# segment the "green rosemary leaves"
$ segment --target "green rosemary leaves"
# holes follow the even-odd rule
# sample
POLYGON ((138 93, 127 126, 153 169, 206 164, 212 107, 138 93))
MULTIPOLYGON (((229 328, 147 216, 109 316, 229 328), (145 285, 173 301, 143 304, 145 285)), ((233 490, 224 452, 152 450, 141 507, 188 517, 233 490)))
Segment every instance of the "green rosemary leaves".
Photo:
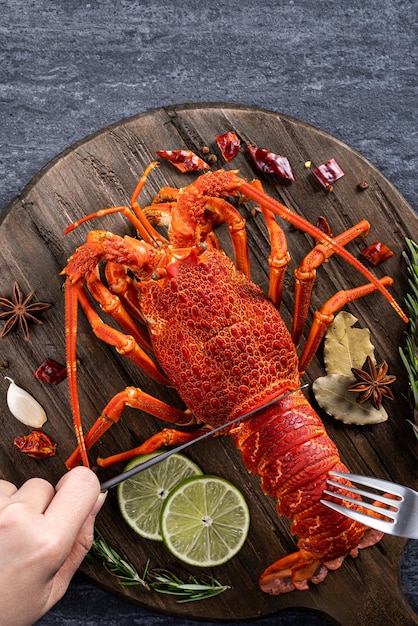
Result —
POLYGON ((410 389, 410 397, 413 413, 413 419, 412 426, 418 439, 418 244, 412 240, 407 238, 406 243, 409 250, 402 252, 407 265, 407 271, 409 275, 408 281, 409 289, 405 299, 405 304, 409 317, 408 329, 404 346, 399 348, 400 355, 408 376, 408 380, 410 389))
POLYGON ((150 561, 146 563, 144 572, 141 577, 135 567, 128 561, 121 556, 109 545, 101 534, 96 529, 95 536, 90 554, 101 559, 106 568, 119 579, 120 585, 140 585, 148 590, 152 590, 159 593, 177 596, 177 603, 182 603, 206 599, 216 596, 231 587, 222 584, 212 577, 202 581, 190 575, 185 583, 178 576, 166 570, 161 569, 149 570, 150 561))

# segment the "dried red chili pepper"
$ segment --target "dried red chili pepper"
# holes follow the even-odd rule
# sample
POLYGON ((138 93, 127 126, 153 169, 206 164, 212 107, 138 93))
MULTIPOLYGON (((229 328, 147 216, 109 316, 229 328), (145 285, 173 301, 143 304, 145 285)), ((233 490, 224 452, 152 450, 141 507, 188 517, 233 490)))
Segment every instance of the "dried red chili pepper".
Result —
POLYGON ((174 165, 177 169, 183 173, 193 171, 201 171, 210 169, 210 166, 202 159, 191 150, 181 149, 183 150, 162 150, 156 152, 156 155, 167 160, 174 165))
POLYGON ((241 143, 239 138, 234 131, 229 131, 215 138, 215 140, 226 162, 230 162, 238 153, 240 151, 241 143))
POLYGON ((37 369, 34 374, 36 378, 50 384, 56 385, 60 382, 66 378, 67 374, 66 366, 61 364, 57 362, 52 359, 47 358, 37 369))
POLYGON ((33 458, 45 458, 54 456, 56 453, 57 444, 46 434, 36 430, 25 436, 14 438, 14 445, 22 452, 33 458))
POLYGON ((381 263, 394 256, 394 252, 384 244, 378 241, 376 241, 361 251, 362 256, 363 256, 370 262, 374 265, 377 265, 381 263))
POLYGON ((256 166, 261 172, 268 174, 274 174, 291 181, 295 181, 296 180, 290 164, 287 158, 264 149, 253 146, 248 146, 248 151, 256 166))
POLYGON ((334 157, 325 163, 311 170, 312 173, 318 181, 322 188, 326 189, 327 188, 339 179, 344 176, 344 172, 337 162, 334 157))
POLYGON ((320 230, 327 235, 332 238, 333 236, 330 226, 328 222, 325 217, 321 216, 318 216, 316 226, 320 230))

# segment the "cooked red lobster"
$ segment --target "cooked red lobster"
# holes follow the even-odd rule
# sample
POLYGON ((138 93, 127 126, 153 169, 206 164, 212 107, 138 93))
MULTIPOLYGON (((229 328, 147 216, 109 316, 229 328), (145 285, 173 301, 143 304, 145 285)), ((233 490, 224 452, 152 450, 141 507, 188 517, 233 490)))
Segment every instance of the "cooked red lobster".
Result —
MULTIPOLYGON (((68 232, 90 218, 122 211, 135 226, 139 238, 121 237, 106 231, 90 231, 86 243, 76 250, 63 272, 66 276, 67 356, 71 401, 78 446, 66 463, 69 468, 80 462, 88 464, 87 451, 120 416, 127 404, 174 424, 203 424, 192 433, 166 428, 130 452, 100 461, 102 465, 186 441, 300 386, 299 377, 310 362, 335 312, 348 302, 379 289, 405 320, 404 314, 385 288, 393 281, 388 277, 378 280, 342 246, 370 228, 365 220, 333 239, 263 192, 259 181, 246 182, 234 171, 206 172, 184 189, 164 188, 143 211, 137 200, 151 170, 157 165, 152 163, 138 182, 129 207, 113 207, 88 216, 68 227, 68 232), (96 335, 133 361, 157 382, 174 387, 188 408, 184 411, 173 408, 135 387, 129 387, 114 396, 88 433, 84 437, 78 402, 76 367, 77 308, 80 303, 96 335), (336 294, 315 315, 313 327, 299 360, 295 350, 304 329, 316 268, 336 252, 366 277, 368 284, 336 294), (226 198, 239 195, 258 202, 265 218, 271 242, 269 297, 249 279, 249 259, 244 218, 226 198), (296 304, 291 335, 278 312, 285 269, 289 259, 285 237, 274 215, 278 215, 313 236, 318 242, 295 272, 296 304), (213 226, 224 222, 228 226, 235 254, 235 265, 219 247, 213 226), (101 308, 118 322, 121 331, 106 324, 92 305, 84 286, 101 308), (167 241, 153 226, 166 222, 169 226, 167 241), (100 279, 99 264, 104 262, 106 281, 100 279)), ((291 532, 299 537, 298 551, 277 561, 261 575, 261 590, 274 594, 308 587, 308 581, 321 582, 329 569, 338 568, 346 555, 379 541, 379 534, 328 509, 319 502, 330 470, 347 471, 317 414, 299 390, 229 430, 248 470, 259 475, 264 492, 277 499, 278 513, 292 519, 291 532)), ((341 490, 349 483, 340 478, 341 490)))

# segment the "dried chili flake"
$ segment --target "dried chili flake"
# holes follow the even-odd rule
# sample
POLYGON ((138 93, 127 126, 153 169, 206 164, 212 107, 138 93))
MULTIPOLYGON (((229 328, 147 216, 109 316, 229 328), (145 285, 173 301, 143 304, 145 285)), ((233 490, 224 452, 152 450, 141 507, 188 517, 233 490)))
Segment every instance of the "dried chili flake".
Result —
POLYGON ((332 238, 333 236, 330 226, 326 218, 322 216, 318 216, 316 226, 317 228, 327 235, 332 238))
POLYGON ((162 150, 156 152, 156 155, 167 160, 174 165, 177 169, 183 173, 193 171, 201 171, 210 169, 210 166, 202 159, 191 150, 181 149, 183 150, 162 150))
POLYGON ((46 434, 41 431, 35 430, 25 436, 14 438, 14 445, 22 452, 33 458, 45 458, 54 456, 56 453, 57 444, 46 434))
POLYGON ((295 177, 290 164, 287 158, 264 149, 253 146, 249 146, 248 151, 257 168, 262 172, 266 174, 274 174, 291 181, 295 181, 295 177))
POLYGON ((230 162, 238 153, 240 151, 241 143, 239 138, 234 131, 229 131, 215 138, 215 140, 226 162, 230 162))
POLYGON ((328 161, 311 170, 312 173, 320 184, 322 188, 326 189, 339 179, 344 176, 344 172, 337 162, 334 158, 333 158, 328 161))
POLYGON ((46 358, 37 369, 34 374, 36 378, 50 384, 56 385, 66 378, 67 374, 66 366, 61 364, 57 362, 52 359, 46 358))
POLYGON ((394 252, 384 244, 378 241, 376 241, 361 251, 362 256, 363 256, 370 262, 374 265, 377 265, 381 263, 394 256, 394 252))

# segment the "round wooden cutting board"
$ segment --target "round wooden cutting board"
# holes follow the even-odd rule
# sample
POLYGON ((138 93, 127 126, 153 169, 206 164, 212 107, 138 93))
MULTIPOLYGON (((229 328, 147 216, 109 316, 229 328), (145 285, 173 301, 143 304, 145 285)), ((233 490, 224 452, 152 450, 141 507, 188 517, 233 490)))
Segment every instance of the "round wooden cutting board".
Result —
MULTIPOLYGON (((380 239, 395 252, 395 256, 373 270, 378 276, 389 274, 396 280, 391 292, 402 305, 407 288, 405 262, 402 256, 406 237, 417 238, 418 219, 404 199, 368 160, 328 134, 287 116, 244 106, 204 104, 161 108, 130 118, 103 130, 66 150, 44 169, 2 215, 0 230, 0 296, 10 297, 13 283, 17 280, 24 294, 34 289, 36 299, 54 304, 40 316, 43 325, 30 325, 30 340, 25 342, 18 331, 10 332, 0 343, 0 361, 10 362, 4 373, 29 392, 45 407, 49 418, 44 430, 59 443, 57 457, 37 461, 19 453, 12 439, 28 430, 11 416, 6 405, 7 380, 0 379, 2 430, 0 468, 2 476, 19 484, 31 476, 42 476, 54 482, 65 472, 64 461, 75 446, 66 382, 51 386, 34 378, 34 371, 46 357, 65 363, 62 269, 73 250, 84 242, 88 229, 103 228, 122 234, 133 232, 121 214, 89 222, 64 238, 65 226, 99 208, 127 204, 140 174, 161 149, 189 148, 200 154, 206 144, 219 158, 214 167, 238 168, 247 180, 259 176, 243 151, 226 166, 216 148, 215 136, 235 129, 245 146, 254 145, 288 157, 298 180, 288 185, 263 177, 266 191, 315 224, 319 214, 327 218, 335 235, 364 218, 370 220, 372 230, 365 241, 355 241, 347 247, 356 257, 365 245, 380 239), (310 160, 313 167, 334 157, 345 172, 330 194, 318 187, 305 163, 310 160), (358 191, 358 182, 368 180, 368 190, 358 191)), ((259 591, 257 579, 267 565, 294 550, 295 542, 288 530, 288 521, 277 518, 274 502, 262 494, 257 477, 248 475, 230 439, 219 438, 193 446, 188 455, 207 472, 225 477, 242 489, 251 511, 251 531, 240 554, 225 565, 208 572, 183 567, 158 543, 139 539, 124 522, 118 511, 115 490, 111 491, 96 524, 109 543, 142 572, 149 558, 151 568, 166 568, 187 579, 188 572, 199 577, 210 574, 232 588, 216 598, 180 605, 171 598, 139 587, 122 587, 97 559, 86 560, 81 569, 93 581, 109 591, 148 608, 182 617, 215 620, 251 619, 297 606, 321 611, 343 626, 418 624, 399 587, 399 564, 406 540, 387 536, 376 546, 362 551, 356 560, 348 556, 340 570, 330 573, 322 584, 274 598, 259 591)), ((397 380, 393 387, 395 402, 384 402, 390 417, 384 424, 360 427, 346 426, 323 414, 324 423, 351 471, 382 477, 417 488, 417 443, 408 424, 407 381, 397 348, 404 343, 405 324, 380 294, 374 294, 347 307, 359 320, 360 327, 369 327, 378 360, 386 359, 397 380)), ((136 385, 181 408, 176 392, 157 385, 94 337, 84 318, 80 315, 78 347, 81 407, 86 429, 113 395, 127 385, 136 385)), ((91 460, 137 445, 162 427, 155 419, 130 409, 93 449, 91 460)), ((338 290, 363 283, 362 277, 343 261, 333 256, 319 271, 312 301, 312 311, 338 290)), ((241 207, 247 219, 253 281, 267 288, 269 244, 262 215, 241 207)), ((145 206, 162 186, 186 186, 195 176, 181 174, 165 161, 152 174, 139 200, 145 206)), ((312 247, 312 239, 283 222, 294 267, 312 247)), ((282 309, 284 320, 289 324, 293 303, 293 278, 289 270, 282 309)), ((321 349, 303 380, 309 382, 324 374, 321 349)), ((231 247, 226 230, 220 228, 220 241, 229 252, 231 247)), ((119 466, 101 473, 102 480, 121 471, 119 466)))

